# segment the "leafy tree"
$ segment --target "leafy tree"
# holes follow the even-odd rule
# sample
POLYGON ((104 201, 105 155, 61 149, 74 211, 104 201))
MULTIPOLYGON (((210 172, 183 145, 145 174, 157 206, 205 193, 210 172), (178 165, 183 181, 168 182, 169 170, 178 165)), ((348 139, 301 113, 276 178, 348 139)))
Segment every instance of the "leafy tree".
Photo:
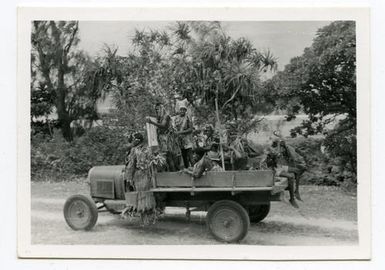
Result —
POLYGON ((175 51, 174 56, 171 60, 175 68, 174 77, 176 82, 175 89, 183 96, 187 98, 197 111, 198 121, 206 121, 210 119, 214 123, 215 100, 217 100, 222 122, 231 122, 235 124, 236 129, 246 132, 253 127, 252 122, 257 112, 268 112, 272 108, 267 106, 263 96, 263 89, 259 74, 269 68, 276 69, 276 59, 269 52, 263 53, 256 50, 248 39, 242 38, 235 40, 226 35, 219 22, 189 22, 187 23, 178 23, 174 32, 179 45, 175 51))
POLYGON ((164 75, 166 71, 164 61, 161 57, 160 53, 152 49, 152 45, 150 40, 146 40, 148 36, 143 35, 138 30, 133 42, 135 45, 135 50, 125 57, 117 56, 116 54, 117 48, 105 47, 105 57, 103 62, 101 63, 100 72, 108 75, 100 77, 100 83, 104 85, 104 91, 110 94, 116 109, 115 111, 111 112, 112 117, 117 120, 114 125, 124 127, 128 130, 136 130, 144 128, 145 117, 153 113, 154 103, 159 100, 166 101, 172 99, 171 92, 165 91, 168 78, 164 75))
POLYGON ((355 173, 356 167, 356 50, 355 23, 351 21, 338 21, 319 29, 311 47, 305 49, 303 55, 292 59, 290 63, 268 83, 271 90, 278 99, 277 107, 287 109, 289 120, 293 119, 297 113, 303 112, 309 116, 307 121, 303 121, 302 125, 292 130, 292 135, 301 134, 305 136, 313 135, 322 133, 326 135, 325 145, 332 156, 346 159, 355 173), (330 124, 337 122, 336 128, 330 129, 330 124))
POLYGON ((268 68, 276 69, 276 60, 269 52, 265 53, 258 52, 246 38, 234 40, 225 34, 219 22, 179 22, 170 26, 170 31, 166 32, 148 31, 136 31, 132 41, 134 48, 127 57, 118 57, 111 53, 107 53, 107 62, 113 62, 119 71, 114 78, 118 78, 119 74, 123 74, 123 79, 119 82, 114 79, 111 87, 118 108, 131 119, 141 120, 143 114, 151 111, 150 105, 156 99, 164 100, 172 111, 175 104, 175 94, 187 98, 194 108, 198 124, 204 122, 215 122, 215 99, 218 103, 222 122, 230 122, 235 123, 236 129, 246 132, 256 124, 250 125, 254 118, 256 112, 266 112, 272 110, 272 106, 267 106, 263 94, 263 88, 259 75, 268 68))
POLYGON ((91 60, 89 56, 76 48, 79 41, 78 34, 79 29, 77 21, 34 21, 32 24, 32 31, 31 42, 32 46, 31 57, 31 106, 32 123, 36 122, 36 119, 42 116, 46 117, 54 112, 57 114, 58 122, 64 138, 69 142, 74 138, 70 127, 72 121, 82 118, 92 120, 97 119, 96 108, 96 103, 102 94, 100 85, 97 80, 98 76, 98 63, 91 60))

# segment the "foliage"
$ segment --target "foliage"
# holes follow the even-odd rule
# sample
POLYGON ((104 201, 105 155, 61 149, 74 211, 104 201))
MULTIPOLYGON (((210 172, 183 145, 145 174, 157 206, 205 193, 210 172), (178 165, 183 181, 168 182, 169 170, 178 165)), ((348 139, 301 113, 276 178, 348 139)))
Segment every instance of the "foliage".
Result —
POLYGON ((160 53, 147 47, 151 46, 140 39, 141 33, 137 32, 137 39, 136 43, 142 44, 138 54, 131 53, 126 57, 116 56, 117 49, 113 48, 105 47, 105 56, 101 63, 100 71, 99 82, 104 92, 109 93, 112 97, 115 109, 111 113, 121 126, 125 126, 133 130, 139 130, 144 129, 145 117, 153 114, 154 103, 159 100, 167 100, 171 99, 171 94, 163 90, 163 85, 167 84, 168 79, 164 75, 164 64, 160 59, 160 53))
POLYGON ((336 160, 340 167, 342 167, 348 172, 353 172, 354 174, 349 176, 354 184, 356 181, 357 155, 357 150, 356 131, 355 127, 351 127, 349 121, 345 120, 340 121, 338 125, 332 130, 328 133, 324 142, 325 147, 330 160, 336 160))
POLYGON ((356 55, 355 26, 354 22, 346 21, 342 22, 335 22, 319 30, 315 39, 311 47, 305 49, 302 56, 293 58, 290 63, 283 72, 279 72, 273 80, 282 100, 286 102, 289 98, 292 102, 289 107, 291 113, 298 113, 300 109, 305 113, 309 115, 309 125, 304 126, 306 134, 311 135, 319 132, 318 124, 322 128, 330 122, 330 116, 346 115, 349 120, 354 122, 356 118, 356 55))
POLYGON ((195 106, 203 109, 198 111, 198 119, 207 121, 209 112, 212 120, 214 117, 215 99, 217 99, 220 112, 223 122, 233 121, 237 123, 243 121, 251 121, 256 112, 264 111, 263 91, 259 75, 262 71, 268 68, 274 69, 277 65, 274 57, 268 52, 264 54, 256 50, 248 39, 242 38, 234 40, 225 34, 218 22, 207 23, 199 22, 179 23, 174 33, 181 40, 186 40, 186 42, 180 42, 179 50, 175 51, 177 57, 171 58, 175 67, 176 80, 175 90, 186 98, 195 106))
POLYGON ((287 139, 287 143, 295 147, 298 153, 300 153, 305 159, 307 165, 307 169, 300 179, 302 184, 310 184, 332 186, 340 186, 350 191, 356 187, 350 185, 356 182, 355 176, 351 167, 346 165, 340 157, 330 155, 322 151, 322 150, 326 143, 324 138, 314 138, 310 137, 306 138, 302 137, 287 139))
POLYGON ((128 139, 126 135, 122 130, 105 127, 98 127, 88 130, 81 138, 76 138, 71 142, 66 142, 57 132, 51 137, 44 137, 41 133, 32 137, 31 146, 31 171, 33 180, 39 180, 52 176, 57 179, 68 178, 75 176, 85 176, 90 168, 94 166, 124 164, 126 155, 128 150, 128 139))
POLYGON ((48 119, 49 114, 56 113, 63 136, 68 142, 74 138, 70 128, 72 120, 85 119, 93 120, 97 119, 96 108, 96 102, 102 96, 101 89, 95 81, 98 77, 94 75, 98 69, 98 61, 92 61, 88 55, 76 48, 79 41, 78 34, 78 22, 74 21, 34 21, 32 25, 31 45, 32 43, 31 58, 31 123, 42 122, 41 118, 48 119))
MULTIPOLYGON (((86 176, 89 169, 94 166, 124 164, 128 148, 128 140, 127 131, 118 127, 108 128, 104 126, 90 129, 81 138, 76 138, 71 142, 66 142, 58 132, 54 132, 53 137, 47 137, 40 133, 32 137, 31 148, 31 176, 33 181, 56 180, 70 180, 86 176)), ((343 186, 353 180, 348 168, 340 160, 322 153, 320 149, 324 143, 323 139, 318 139, 298 137, 286 141, 298 150, 301 155, 305 157, 308 168, 301 180, 302 184, 311 184, 324 185, 343 186)), ((150 162, 159 167, 163 166, 165 161, 163 156, 153 156, 150 162)), ((253 149, 256 149, 258 153, 263 153, 262 145, 253 145, 253 149)))
MULTIPOLYGON (((115 54, 116 50, 107 47, 105 62, 110 64, 104 66, 113 70, 111 78, 104 78, 110 83, 107 87, 112 94, 123 121, 134 128, 140 128, 137 123, 144 123, 143 118, 152 112, 152 106, 155 100, 163 101, 171 112, 175 109, 176 95, 185 98, 192 104, 197 124, 204 122, 215 123, 215 102, 217 98, 222 122, 234 122, 239 126, 246 127, 253 119, 256 112, 261 111, 266 112, 272 110, 272 106, 266 106, 259 74, 269 68, 276 69, 276 61, 270 53, 262 53, 256 50, 248 40, 243 38, 233 40, 223 32, 219 22, 179 22, 170 27, 171 31, 167 32, 147 31, 136 31, 132 41, 134 48, 127 57, 120 57, 115 54)), ((251 129, 256 125, 250 125, 251 129)))
POLYGON ((345 164, 349 164, 350 168, 355 175, 356 171, 356 50, 355 23, 351 21, 338 21, 320 29, 310 48, 305 49, 303 55, 292 59, 282 72, 278 73, 267 85, 279 101, 276 103, 277 107, 286 109, 288 113, 287 121, 293 119, 297 113, 302 112, 308 115, 308 120, 304 121, 300 126, 292 130, 292 136, 300 134, 306 137, 310 135, 322 134, 326 135, 325 146, 330 155, 343 159, 345 164), (330 124, 338 122, 337 127, 330 129, 330 124))
POLYGON ((310 118, 292 131, 293 136, 300 134, 306 137, 318 134, 325 134, 325 141, 297 138, 291 141, 305 156, 310 167, 305 178, 312 183, 338 185, 347 181, 356 182, 356 126, 355 27, 354 22, 335 22, 319 30, 311 47, 305 49, 303 55, 293 58, 284 70, 268 81, 262 82, 259 75, 268 69, 276 69, 276 60, 268 51, 264 53, 256 50, 246 38, 232 39, 223 30, 219 22, 179 22, 170 26, 168 32, 148 31, 137 31, 132 39, 132 49, 125 57, 117 55, 117 48, 105 47, 104 57, 92 59, 77 48, 78 39, 78 22, 35 21, 32 26, 31 83, 31 121, 33 125, 31 161, 33 179, 51 175, 85 175, 92 166, 124 163, 128 133, 144 129, 145 116, 153 114, 153 104, 161 100, 172 114, 178 97, 187 99, 192 105, 197 125, 216 122, 215 108, 217 100, 222 122, 234 136, 248 134, 260 125, 260 119, 255 117, 255 113, 268 113, 274 110, 285 110, 288 114, 287 120, 292 120, 298 112, 306 113, 310 118), (100 118, 96 111, 96 102, 107 94, 111 95, 116 109, 111 112, 108 118, 103 119, 103 127, 89 128, 80 138, 74 138, 69 124, 81 119, 94 120, 100 118), (40 121, 53 113, 58 115, 58 121, 40 121), (326 155, 320 152, 321 143, 326 149, 326 155), (56 133, 59 127, 62 132, 64 139, 56 133), (330 129, 330 123, 337 121, 337 125, 330 129))

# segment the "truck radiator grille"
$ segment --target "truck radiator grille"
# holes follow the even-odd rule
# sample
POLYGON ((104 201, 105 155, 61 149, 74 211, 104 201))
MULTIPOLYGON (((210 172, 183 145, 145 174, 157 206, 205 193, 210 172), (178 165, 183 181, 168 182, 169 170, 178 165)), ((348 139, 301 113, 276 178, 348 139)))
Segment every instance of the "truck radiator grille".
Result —
POLYGON ((96 184, 96 192, 97 196, 105 197, 109 198, 113 198, 114 196, 114 191, 113 182, 109 181, 97 181, 96 184))

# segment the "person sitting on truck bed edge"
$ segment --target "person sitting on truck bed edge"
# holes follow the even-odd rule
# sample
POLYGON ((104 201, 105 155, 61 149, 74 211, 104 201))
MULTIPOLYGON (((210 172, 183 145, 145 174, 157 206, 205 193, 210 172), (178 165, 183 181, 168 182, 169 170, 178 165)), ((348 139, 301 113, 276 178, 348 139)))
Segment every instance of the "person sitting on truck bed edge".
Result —
POLYGON ((300 177, 306 169, 306 164, 304 158, 295 151, 295 148, 287 144, 284 140, 277 139, 272 142, 271 147, 267 150, 266 157, 264 161, 268 167, 272 168, 275 172, 277 176, 284 177, 288 178, 288 187, 290 195, 290 202, 295 208, 299 208, 295 198, 302 201, 299 192, 299 179, 300 177))

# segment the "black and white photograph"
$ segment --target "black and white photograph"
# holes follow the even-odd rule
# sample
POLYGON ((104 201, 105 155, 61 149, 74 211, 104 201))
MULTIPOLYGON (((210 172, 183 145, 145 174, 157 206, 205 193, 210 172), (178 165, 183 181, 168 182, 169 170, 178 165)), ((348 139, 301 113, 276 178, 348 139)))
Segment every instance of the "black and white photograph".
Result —
MULTIPOLYGON (((370 241, 370 214, 365 203, 361 205, 357 198, 370 195, 369 155, 366 149, 360 151, 360 143, 365 145, 366 112, 357 105, 369 95, 367 76, 358 76, 360 52, 367 56, 365 35, 358 36, 366 26, 365 16, 349 17, 344 13, 341 17, 321 16, 317 19, 285 17, 278 19, 215 18, 177 19, 145 19, 111 19, 47 17, 27 16, 23 21, 23 40, 29 41, 21 56, 27 59, 28 66, 22 66, 24 79, 19 91, 28 107, 23 109, 24 129, 25 160, 29 160, 26 170, 19 174, 19 192, 30 197, 18 209, 28 227, 19 220, 19 236, 28 247, 20 254, 33 257, 33 247, 61 246, 67 255, 60 255, 60 249, 47 252, 48 257, 83 257, 81 250, 119 246, 120 252, 127 247, 138 247, 136 255, 119 253, 118 258, 149 258, 156 255, 156 251, 146 254, 146 247, 164 249, 158 254, 166 254, 167 247, 192 251, 190 258, 205 258, 194 254, 199 249, 217 250, 229 248, 236 250, 270 247, 290 249, 282 258, 296 259, 339 256, 338 250, 360 249, 370 241), (305 256, 301 251, 314 249, 321 253, 305 256)), ((280 255, 233 255, 227 258, 281 259, 280 255)), ((355 252, 352 258, 368 258, 369 248, 362 253, 355 252)), ((174 254, 158 256, 168 258, 185 256, 174 254)), ((104 257, 116 257, 110 249, 104 257)), ((226 258, 215 254, 207 258, 226 258)))

